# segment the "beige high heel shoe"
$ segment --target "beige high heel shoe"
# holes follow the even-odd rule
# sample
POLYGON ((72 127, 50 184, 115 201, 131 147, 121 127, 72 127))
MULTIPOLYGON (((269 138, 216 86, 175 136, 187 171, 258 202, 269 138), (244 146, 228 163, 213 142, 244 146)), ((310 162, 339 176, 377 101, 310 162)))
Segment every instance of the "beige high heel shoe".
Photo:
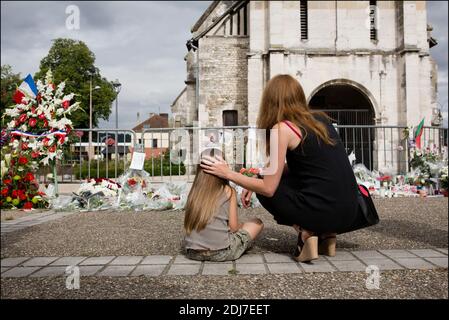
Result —
POLYGON ((298 237, 298 243, 294 253, 294 259, 299 262, 309 262, 311 261, 319 258, 318 251, 318 237, 316 236, 311 236, 305 240, 305 242, 302 241, 301 231, 298 237))
POLYGON ((336 255, 336 236, 330 236, 323 239, 319 239, 318 244, 318 252, 319 254, 328 256, 333 257, 336 255))

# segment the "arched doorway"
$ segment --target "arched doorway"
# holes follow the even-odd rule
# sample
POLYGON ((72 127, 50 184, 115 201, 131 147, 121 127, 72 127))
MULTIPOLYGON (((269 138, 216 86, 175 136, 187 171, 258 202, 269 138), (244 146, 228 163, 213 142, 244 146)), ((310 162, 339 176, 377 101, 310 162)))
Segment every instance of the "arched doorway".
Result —
POLYGON ((374 129, 367 127, 375 125, 375 108, 373 105, 374 101, 370 94, 363 86, 348 80, 340 79, 342 80, 332 80, 321 85, 313 91, 309 98, 309 104, 312 109, 324 111, 330 116, 338 127, 339 134, 348 154, 354 152, 357 163, 363 163, 368 169, 373 170, 373 142, 375 138, 375 134, 374 129))

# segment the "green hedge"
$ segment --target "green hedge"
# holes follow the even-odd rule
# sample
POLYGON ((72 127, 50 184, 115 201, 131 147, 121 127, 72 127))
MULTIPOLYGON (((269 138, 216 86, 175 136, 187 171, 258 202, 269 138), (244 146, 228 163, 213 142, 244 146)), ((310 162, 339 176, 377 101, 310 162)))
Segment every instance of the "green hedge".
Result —
MULTIPOLYGON (((90 174, 92 178, 97 178, 97 168, 99 168, 99 177, 104 178, 107 176, 111 178, 115 177, 115 160, 108 161, 108 170, 106 170, 106 162, 101 160, 98 166, 97 161, 91 161, 90 166, 91 170, 90 174), (108 175, 105 175, 107 171, 108 175)), ((152 176, 161 176, 161 170, 163 176, 170 176, 170 166, 169 161, 165 160, 165 158, 161 165, 160 159, 154 159, 154 171, 153 166, 151 159, 144 162, 144 170, 148 172, 152 176)), ((73 169, 73 173, 77 179, 84 179, 88 178, 88 162, 84 162, 81 167, 81 173, 79 165, 75 165, 73 169)), ((185 175, 186 169, 183 163, 179 164, 172 164, 171 169, 171 175, 185 175)), ((119 160, 117 167, 117 176, 119 176, 125 171, 123 162, 119 160)))

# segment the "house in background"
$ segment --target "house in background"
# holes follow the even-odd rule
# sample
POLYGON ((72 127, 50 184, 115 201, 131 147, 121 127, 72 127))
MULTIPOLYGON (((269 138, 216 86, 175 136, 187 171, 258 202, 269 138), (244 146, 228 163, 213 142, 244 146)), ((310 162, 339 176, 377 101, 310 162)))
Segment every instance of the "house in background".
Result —
POLYGON ((118 133, 116 136, 114 132, 107 132, 107 128, 104 132, 97 133, 93 132, 92 141, 90 144, 86 138, 88 134, 87 132, 81 133, 80 139, 72 144, 71 144, 70 148, 72 159, 82 159, 82 161, 87 161, 90 156, 90 160, 114 160, 117 152, 118 156, 121 161, 124 157, 129 161, 131 159, 132 135, 128 133, 118 133))
POLYGON ((165 129, 169 127, 168 113, 159 113, 161 114, 150 113, 149 118, 139 124, 132 129, 136 134, 138 141, 132 144, 135 146, 139 145, 144 151, 146 155, 145 159, 150 159, 156 157, 160 157, 163 153, 167 151, 169 147, 169 131, 157 130, 158 129, 165 129))

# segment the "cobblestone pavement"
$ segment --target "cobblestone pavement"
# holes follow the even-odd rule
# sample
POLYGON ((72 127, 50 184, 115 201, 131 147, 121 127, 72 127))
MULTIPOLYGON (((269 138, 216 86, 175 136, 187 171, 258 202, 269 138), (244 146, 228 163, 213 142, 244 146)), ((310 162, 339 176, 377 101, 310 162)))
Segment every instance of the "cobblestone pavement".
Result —
POLYGON ((186 259, 180 252, 182 235, 182 212, 96 212, 72 213, 38 212, 11 220, 1 221, 1 298, 443 298, 447 299, 447 267, 448 263, 447 234, 447 199, 430 199, 397 199, 375 200, 382 221, 379 225, 339 236, 337 244, 337 257, 322 257, 310 264, 298 263, 289 256, 297 237, 291 228, 278 225, 264 209, 238 210, 242 218, 257 216, 265 222, 265 229, 251 250, 237 261, 220 263, 198 262, 186 259), (372 291, 365 288, 367 266, 377 266, 381 273, 381 289, 372 291), (82 285, 80 290, 67 290, 65 280, 73 270, 79 270, 82 285))
MULTIPOLYGON (((279 274, 329 272, 365 272, 368 266, 376 266, 380 271, 393 270, 423 270, 447 268, 448 264, 447 248, 439 249, 416 249, 406 250, 400 249, 386 250, 338 251, 335 257, 323 257, 310 263, 298 263, 287 255, 274 253, 254 254, 246 254, 236 261, 219 263, 213 262, 203 262, 191 260, 182 255, 173 256, 163 255, 139 256, 68 257, 22 257, 6 258, 1 260, 1 277, 39 277, 60 276, 66 274, 66 268, 70 266, 78 266, 80 276, 98 276, 115 277, 138 276, 207 275, 256 274, 279 274)), ((70 274, 72 269, 68 269, 67 274, 70 274)))
POLYGON ((70 215, 76 212, 56 212, 52 210, 36 213, 31 213, 28 215, 12 220, 1 221, 1 234, 4 234, 24 229, 25 228, 41 224, 47 222, 59 219, 70 215))

